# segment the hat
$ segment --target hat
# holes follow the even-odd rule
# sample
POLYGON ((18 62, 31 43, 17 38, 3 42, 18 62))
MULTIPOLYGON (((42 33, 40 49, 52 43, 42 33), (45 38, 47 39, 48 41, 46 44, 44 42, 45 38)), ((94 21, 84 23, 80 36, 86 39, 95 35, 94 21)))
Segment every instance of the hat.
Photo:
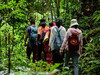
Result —
POLYGON ((56 26, 55 22, 53 22, 53 26, 56 26))
POLYGON ((72 19, 71 22, 70 27, 77 25, 79 25, 77 21, 77 19, 72 19))
POLYGON ((62 20, 60 19, 56 19, 56 24, 58 22, 62 22, 62 20))
POLYGON ((40 22, 40 27, 42 25, 46 25, 46 23, 44 22, 40 22))
POLYGON ((46 21, 45 20, 43 17, 40 21, 39 26, 43 25, 43 24, 47 25, 45 24, 47 23, 41 23, 46 21))
POLYGON ((45 22, 45 19, 43 18, 39 21, 41 22, 45 22))

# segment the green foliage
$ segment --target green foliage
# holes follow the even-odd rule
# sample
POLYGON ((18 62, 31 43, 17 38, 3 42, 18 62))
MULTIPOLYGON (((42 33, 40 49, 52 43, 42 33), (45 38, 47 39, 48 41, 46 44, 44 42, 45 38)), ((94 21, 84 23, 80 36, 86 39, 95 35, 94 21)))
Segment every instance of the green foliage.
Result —
MULTIPOLYGON (((42 72, 47 73, 51 72, 59 66, 60 64, 51 65, 46 62, 42 61, 37 61, 34 63, 33 63, 29 60, 26 57, 26 47, 24 47, 24 39, 27 27, 30 25, 29 20, 30 22, 29 18, 32 17, 34 18, 36 22, 36 26, 38 26, 41 18, 45 18, 46 19, 47 27, 50 22, 54 21, 55 23, 55 19, 58 18, 57 15, 58 13, 56 12, 57 8, 56 4, 56 0, 18 0, 0 0, 0 44, 1 42, 0 51, 0 74, 7 74, 8 72, 8 46, 9 48, 8 39, 8 33, 10 33, 10 38, 11 64, 11 75, 26 75, 28 74, 33 75, 39 72, 42 72), (52 19, 53 16, 53 20, 52 19)), ((90 16, 84 16, 82 10, 81 12, 82 6, 82 2, 78 0, 72 0, 74 1, 68 0, 57 0, 60 4, 59 5, 60 8, 59 9, 60 16, 58 17, 61 18, 63 21, 63 25, 66 29, 69 28, 71 18, 78 18, 79 27, 82 31, 83 33, 83 37, 91 30, 95 28, 100 27, 100 11, 98 10, 97 10, 90 16)), ((92 37, 94 38, 90 37, 89 43, 85 45, 83 49, 83 53, 81 58, 79 61, 79 71, 80 75, 85 75, 83 74, 89 75, 96 75, 99 73, 100 63, 100 54, 99 56, 100 50, 100 34, 98 33, 92 37)), ((66 68, 63 68, 63 72, 56 74, 59 75, 67 75, 65 74, 71 75, 73 71, 73 69, 69 66, 68 68, 67 66, 68 71, 65 70, 66 68)))
POLYGON ((94 44, 89 43, 84 47, 85 49, 84 50, 86 51, 82 51, 85 53, 83 53, 79 63, 80 63, 79 66, 80 70, 80 74, 88 74, 92 75, 95 74, 99 74, 99 70, 100 66, 99 67, 100 63, 100 58, 97 58, 100 56, 99 53, 100 49, 99 51, 100 47, 99 48, 94 45, 94 44))
POLYGON ((79 26, 81 30, 86 30, 84 31, 88 30, 87 31, 91 29, 93 29, 97 27, 99 27, 100 22, 98 21, 100 20, 99 11, 98 11, 94 12, 94 13, 91 17, 85 16, 84 16, 79 19, 79 23, 80 25, 79 26), (97 15, 98 15, 98 16, 97 17, 97 15))
POLYGON ((93 14, 94 18, 92 18, 96 21, 94 22, 98 22, 100 19, 100 11, 97 11, 93 14))
POLYGON ((98 26, 100 23, 100 11, 96 11, 95 13, 94 11, 93 17, 94 23, 92 23, 96 26, 94 27, 98 27, 98 26))
POLYGON ((54 65, 48 64, 48 63, 41 60, 39 61, 34 62, 36 63, 30 63, 29 66, 30 66, 32 71, 35 72, 50 72, 57 68, 60 64, 56 64, 54 65))

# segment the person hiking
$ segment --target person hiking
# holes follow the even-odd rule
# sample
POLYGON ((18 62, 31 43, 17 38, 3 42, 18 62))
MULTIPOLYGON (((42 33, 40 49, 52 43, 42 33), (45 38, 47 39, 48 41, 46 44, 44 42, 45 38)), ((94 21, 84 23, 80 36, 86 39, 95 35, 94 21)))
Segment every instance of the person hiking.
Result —
POLYGON ((83 41, 82 38, 82 31, 78 28, 79 24, 78 25, 77 19, 72 19, 71 21, 70 28, 68 28, 68 29, 65 36, 63 43, 60 49, 60 52, 61 56, 65 48, 65 53, 66 51, 65 55, 65 58, 63 66, 64 67, 68 66, 68 65, 70 58, 72 58, 74 66, 74 75, 78 75, 78 61, 79 57, 82 52, 83 41))
POLYGON ((43 41, 45 35, 45 31, 50 28, 46 26, 45 19, 41 19, 40 21, 40 25, 39 23, 40 27, 38 29, 38 42, 39 40, 38 45, 38 60, 41 60, 41 56, 42 50, 44 52, 44 56, 43 60, 46 60, 46 54, 44 50, 44 46, 43 41))
POLYGON ((33 61, 34 63, 36 59, 37 61, 38 54, 38 50, 37 37, 37 29, 38 29, 36 25, 35 27, 35 20, 33 19, 32 18, 30 22, 31 26, 28 27, 27 30, 25 38, 25 46, 27 46, 27 49, 26 50, 28 59, 30 60, 31 53, 33 52, 33 61), (27 45, 26 43, 27 39, 29 36, 29 40, 27 45))
POLYGON ((49 29, 47 29, 45 33, 45 37, 43 41, 46 54, 46 60, 49 64, 53 64, 52 61, 52 53, 49 49, 49 41, 51 30, 52 27, 56 25, 55 24, 54 22, 52 23, 53 22, 49 23, 49 29))
POLYGON ((51 28, 51 32, 50 36, 49 45, 53 55, 53 64, 58 63, 59 63, 63 62, 63 58, 62 57, 59 53, 60 48, 62 44, 63 40, 65 36, 66 30, 62 25, 62 20, 60 19, 56 19, 56 26, 54 26, 51 28))

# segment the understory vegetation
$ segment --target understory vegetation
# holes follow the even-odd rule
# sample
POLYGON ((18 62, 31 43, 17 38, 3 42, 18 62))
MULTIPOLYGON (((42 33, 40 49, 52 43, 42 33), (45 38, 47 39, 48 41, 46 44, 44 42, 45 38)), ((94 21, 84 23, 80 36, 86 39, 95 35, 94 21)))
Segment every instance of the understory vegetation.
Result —
MULTIPOLYGON (((79 24, 79 28, 82 30, 83 34, 83 38, 84 44, 82 54, 79 60, 79 75, 99 75, 100 73, 100 30, 100 10, 99 6, 100 0, 0 0, 0 75, 4 75, 8 74, 13 75, 35 75, 42 74, 42 73, 46 75, 47 74, 52 73, 53 70, 57 68, 60 64, 51 65, 49 64, 45 61, 37 61, 34 63, 32 63, 32 60, 28 60, 26 57, 26 48, 24 45, 24 41, 27 27, 30 25, 30 17, 32 17, 36 22, 36 26, 39 26, 40 20, 42 18, 46 19, 46 21, 47 27, 50 22, 56 22, 54 21, 58 18, 61 18, 63 21, 63 25, 66 29, 67 30, 70 24, 70 20, 73 18, 75 18, 78 20, 79 24)), ((68 71, 63 70, 62 72, 58 72, 55 74, 60 75, 72 75, 73 73, 73 65, 67 67, 68 71)), ((71 60, 70 63, 71 64, 72 64, 71 60)), ((32 54, 31 57, 32 59, 32 54)))

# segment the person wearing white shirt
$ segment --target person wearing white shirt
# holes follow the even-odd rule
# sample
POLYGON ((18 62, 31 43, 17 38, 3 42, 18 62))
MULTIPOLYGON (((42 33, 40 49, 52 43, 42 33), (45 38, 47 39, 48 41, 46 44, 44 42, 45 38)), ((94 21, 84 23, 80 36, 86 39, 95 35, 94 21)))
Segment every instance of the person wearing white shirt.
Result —
POLYGON ((54 44, 55 37, 58 29, 58 32, 60 29, 60 36, 62 40, 62 43, 65 36, 66 30, 62 25, 62 20, 60 19, 56 19, 56 26, 54 26, 51 28, 51 32, 49 41, 49 45, 53 55, 53 63, 62 63, 63 61, 63 57, 59 54, 59 50, 55 49, 54 44))

